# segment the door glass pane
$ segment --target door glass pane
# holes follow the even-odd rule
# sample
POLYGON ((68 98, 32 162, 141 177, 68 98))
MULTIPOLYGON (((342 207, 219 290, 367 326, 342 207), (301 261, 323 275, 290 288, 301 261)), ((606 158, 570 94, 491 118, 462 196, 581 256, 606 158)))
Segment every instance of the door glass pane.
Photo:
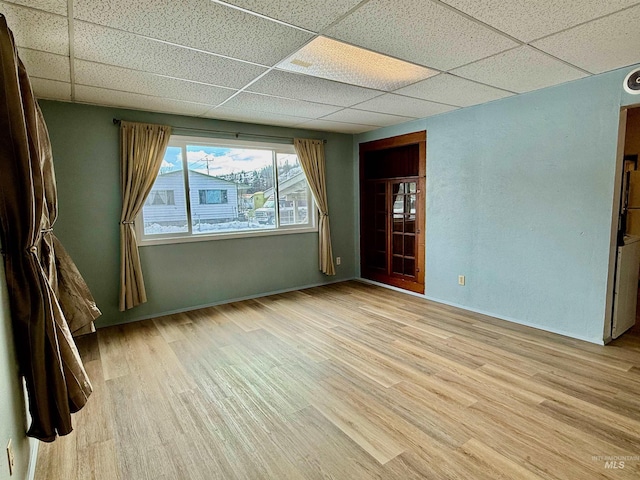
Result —
POLYGON ((404 228, 403 229, 404 219, 404 215, 400 214, 394 214, 393 219, 393 231, 396 232, 403 232, 404 228))
POLYGON ((393 258, 392 269, 393 273, 402 274, 404 273, 403 264, 403 258, 401 257, 394 256, 393 258))
POLYGON ((405 219, 405 232, 410 233, 415 233, 415 216, 416 215, 412 214, 411 215, 407 215, 405 219))
POLYGON ((415 214, 415 207, 416 197, 415 193, 410 195, 406 195, 405 198, 405 213, 410 213, 415 214))
POLYGON ((410 257, 414 257, 415 255, 415 247, 416 237, 413 235, 405 235, 404 238, 404 255, 410 257))
POLYGON ((400 214, 404 212, 403 206, 404 196, 399 194, 394 196, 393 211, 394 213, 398 213, 400 214))
POLYGON ((375 200, 375 210, 378 211, 382 211, 382 212, 386 211, 386 200, 385 195, 376 195, 375 200))
POLYGON ((407 185, 409 185, 409 190, 407 190, 411 193, 416 193, 417 191, 417 183, 415 182, 411 182, 407 185))
POLYGON ((386 251, 386 243, 387 239, 386 236, 386 232, 382 231, 376 231, 375 236, 375 241, 374 246, 375 250, 382 251, 386 251))
POLYGON ((404 260, 404 275, 415 276, 415 260, 406 258, 404 260))
POLYGON ((168 146, 160 170, 149 195, 143 207, 143 226, 145 235, 156 235, 188 232, 188 223, 186 205, 185 184, 182 157, 182 147, 168 146))
POLYGON ((402 255, 404 254, 403 235, 401 234, 394 234, 393 237, 393 254, 402 255))

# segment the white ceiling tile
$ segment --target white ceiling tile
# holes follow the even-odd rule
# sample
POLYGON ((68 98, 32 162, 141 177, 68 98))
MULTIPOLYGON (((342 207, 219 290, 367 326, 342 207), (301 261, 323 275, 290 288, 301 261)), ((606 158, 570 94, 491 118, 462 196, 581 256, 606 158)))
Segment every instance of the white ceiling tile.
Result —
POLYGON ((212 118, 249 123, 266 124, 271 125, 292 127, 308 120, 307 118, 288 115, 283 115, 266 112, 225 108, 224 106, 208 111, 204 116, 208 118, 212 118))
POLYGON ((64 17, 44 12, 0 2, 0 7, 7 20, 7 24, 14 34, 15 41, 17 46, 46 51, 63 55, 69 55, 68 21, 64 17))
POLYGON ((46 79, 32 78, 31 81, 33 91, 36 98, 55 100, 71 101, 71 87, 70 83, 46 79))
POLYGON ((76 58, 180 78, 232 88, 241 88, 268 69, 266 68, 209 54, 175 46, 145 38, 128 33, 115 31, 107 28, 75 21, 75 52, 76 58))
POLYGON ((443 73, 412 85, 396 90, 395 93, 417 98, 464 107, 483 103, 513 95, 509 92, 473 82, 453 75, 443 73))
POLYGON ((356 134, 377 129, 380 127, 368 125, 363 125, 322 120, 313 120, 297 125, 297 127, 307 129, 326 131, 351 134, 356 134))
MULTIPOLYGON (((75 62, 76 79, 70 79, 67 0, 0 0, 0 10, 6 17, 38 97, 71 100, 70 80, 76 81, 78 101, 190 115, 224 114, 236 120, 339 131, 347 133, 400 123, 509 96, 581 78, 640 62, 640 0, 366 0, 227 0, 74 0, 75 62), (284 67, 314 36, 280 21, 345 41, 348 48, 362 47, 429 68, 452 72, 408 80, 403 88, 358 87, 353 75, 343 79, 310 76, 309 67, 293 70, 284 67), (357 6, 361 6, 333 26, 329 26, 357 6), (521 46, 507 35, 532 44, 521 46), (266 66, 278 65, 276 69, 268 72, 266 66), (229 97, 248 85, 245 92, 229 97)), ((349 65, 352 56, 343 52, 336 56, 349 65)), ((362 60, 360 52, 353 57, 362 60)))
POLYGON ((200 116, 212 107, 209 106, 175 100, 170 100, 161 98, 125 92, 110 90, 87 86, 77 85, 75 88, 75 98, 77 102, 85 103, 114 106, 131 109, 146 111, 153 111, 194 116, 200 116))
POLYGON ((74 15, 78 19, 124 30, 174 43, 265 65, 273 65, 297 49, 310 39, 312 35, 291 27, 207 0, 104 0, 100 2, 93 0, 75 0, 74 15))
POLYGON ((451 71, 457 75, 507 90, 522 93, 581 78, 586 76, 586 74, 546 55, 528 46, 523 46, 451 71))
POLYGON ((33 8, 38 9, 57 14, 67 16, 67 0, 5 0, 6 3, 10 3, 22 5, 33 8))
POLYGON ((391 91, 437 74, 438 72, 424 67, 342 42, 320 35, 289 57, 278 64, 277 68, 289 71, 378 90, 391 91))
POLYGON ((23 62, 29 76, 66 82, 70 82, 70 66, 68 57, 35 50, 19 48, 19 55, 23 62))
POLYGON ((554 35, 533 43, 534 46, 568 62, 594 73, 600 73, 640 62, 640 5, 635 7, 554 35))
POLYGON ((338 111, 340 107, 317 103, 289 99, 270 96, 260 94, 248 93, 243 92, 225 103, 224 107, 229 108, 254 111, 259 111, 284 115, 298 116, 308 118, 317 118, 338 111))
POLYGON ((470 20, 446 7, 431 1, 401 0, 372 0, 325 32, 327 35, 383 53, 407 60, 436 69, 447 70, 488 56, 516 46, 515 42, 481 25, 470 20))
POLYGON ((637 0, 584 0, 574 1, 540 0, 442 0, 444 2, 508 34, 525 42, 529 42, 542 37, 619 10, 637 3, 637 0))
POLYGON ((248 91, 296 99, 343 106, 349 106, 369 99, 382 94, 382 92, 305 75, 291 73, 277 70, 273 70, 253 84, 248 87, 248 91))
POLYGON ((182 80, 160 76, 154 74, 130 70, 112 66, 77 60, 75 64, 75 84, 107 88, 135 93, 157 96, 170 99, 188 101, 216 106, 231 96, 236 90, 218 87, 182 80))
POLYGON ((317 0, 313 1, 303 0, 292 1, 280 0, 226 0, 227 3, 294 25, 317 32, 330 24, 346 13, 353 7, 357 5, 362 0, 317 0))
POLYGON ((388 126, 403 123, 414 119, 415 118, 360 110, 348 108, 326 116, 321 119, 324 120, 373 126, 380 127, 388 126))
POLYGON ((417 118, 422 118, 454 110, 458 107, 434 103, 429 101, 392 94, 385 94, 357 105, 355 108, 362 110, 398 115, 417 118))

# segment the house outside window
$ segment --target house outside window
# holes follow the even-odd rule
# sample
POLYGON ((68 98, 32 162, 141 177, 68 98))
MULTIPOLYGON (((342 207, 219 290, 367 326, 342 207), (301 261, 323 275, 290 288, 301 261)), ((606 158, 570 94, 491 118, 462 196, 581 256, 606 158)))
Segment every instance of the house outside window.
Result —
POLYGON ((292 145, 196 137, 175 136, 172 136, 155 183, 136 223, 140 245, 147 245, 190 241, 317 231, 316 210, 308 184, 292 145))

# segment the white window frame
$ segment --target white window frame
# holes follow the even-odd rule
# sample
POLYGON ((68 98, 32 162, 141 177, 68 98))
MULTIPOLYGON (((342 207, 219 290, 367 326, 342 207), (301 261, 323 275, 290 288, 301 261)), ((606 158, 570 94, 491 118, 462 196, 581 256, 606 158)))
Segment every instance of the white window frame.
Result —
POLYGON ((290 144, 271 143, 259 141, 176 135, 172 135, 169 142, 168 147, 177 147, 182 149, 183 174, 185 184, 186 208, 188 232, 146 235, 144 234, 143 208, 135 220, 135 229, 139 246, 145 246, 180 243, 220 240, 228 239, 318 232, 318 213, 314 198, 309 188, 308 201, 308 212, 310 223, 302 225, 279 225, 279 207, 275 208, 276 227, 272 229, 260 229, 235 232, 221 232, 205 234, 193 234, 188 173, 188 160, 186 154, 187 145, 224 147, 235 148, 245 148, 257 150, 269 150, 273 152, 274 182, 274 205, 279 206, 279 192, 277 158, 277 154, 296 154, 294 146, 290 144))

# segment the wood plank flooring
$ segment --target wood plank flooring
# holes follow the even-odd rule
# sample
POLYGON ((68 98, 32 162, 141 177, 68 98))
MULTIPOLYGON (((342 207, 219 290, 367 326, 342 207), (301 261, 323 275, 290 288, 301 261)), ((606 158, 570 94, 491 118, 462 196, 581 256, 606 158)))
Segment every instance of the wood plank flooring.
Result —
POLYGON ((36 479, 176 480, 291 479, 640 479, 640 335, 636 329, 604 348, 357 282, 347 282, 102 329, 81 341, 79 346, 95 390, 87 406, 74 416, 75 432, 51 444, 41 444, 36 479), (617 463, 606 464, 605 456, 618 456, 617 463))

